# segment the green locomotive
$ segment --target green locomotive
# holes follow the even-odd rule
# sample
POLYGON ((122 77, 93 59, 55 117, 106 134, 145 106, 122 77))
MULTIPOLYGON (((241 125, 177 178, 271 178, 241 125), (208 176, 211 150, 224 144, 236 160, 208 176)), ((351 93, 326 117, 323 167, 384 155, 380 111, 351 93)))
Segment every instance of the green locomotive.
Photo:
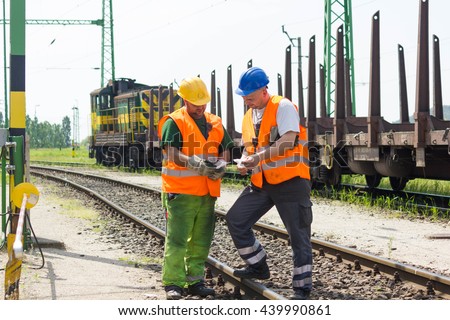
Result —
POLYGON ((165 115, 181 107, 182 103, 181 99, 176 93, 172 86, 153 86, 137 83, 132 79, 122 78, 109 82, 105 87, 95 90, 90 94, 91 112, 91 135, 89 139, 89 156, 96 159, 96 163, 107 166, 123 166, 132 168, 155 167, 160 167, 162 162, 162 152, 159 146, 157 134, 157 127, 159 119, 165 115))

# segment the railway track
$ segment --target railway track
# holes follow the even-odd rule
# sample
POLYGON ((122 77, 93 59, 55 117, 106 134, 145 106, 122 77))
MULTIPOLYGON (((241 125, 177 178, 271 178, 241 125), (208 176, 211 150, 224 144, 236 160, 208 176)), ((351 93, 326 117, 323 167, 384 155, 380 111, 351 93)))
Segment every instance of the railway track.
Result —
MULTIPOLYGON (((248 280, 237 278, 233 276, 233 269, 224 263, 211 256, 209 256, 206 265, 206 280, 210 283, 214 283, 223 288, 219 288, 222 293, 221 297, 240 299, 242 295, 241 290, 243 291, 246 299, 260 299, 281 300, 285 299, 285 297, 270 289, 260 283, 248 280), (231 290, 229 285, 225 289, 225 282, 232 285, 231 290)), ((74 175, 78 175, 76 173, 64 170, 50 169, 46 169, 40 168, 41 172, 32 171, 32 174, 48 180, 52 180, 71 187, 86 194, 100 202, 114 212, 116 216, 129 220, 137 227, 145 231, 145 233, 162 240, 158 243, 163 247, 163 241, 165 237, 165 231, 158 226, 151 223, 134 214, 121 206, 113 200, 79 183, 70 180, 67 176, 63 177, 58 177, 55 172, 74 175), (48 171, 44 174, 42 171, 48 171)), ((154 196, 160 197, 159 191, 146 188, 138 187, 139 190, 145 193, 150 193, 154 196)), ((107 179, 112 184, 120 184, 126 188, 137 188, 129 184, 107 179)), ((92 179, 98 179, 99 177, 88 175, 92 179)), ((163 216, 159 214, 159 219, 163 216)))
MULTIPOLYGON (((371 198, 371 202, 375 204, 382 202, 383 199, 389 202, 392 209, 399 209, 404 208, 416 210, 419 212, 433 211, 440 215, 450 215, 450 196, 441 194, 433 194, 409 191, 399 191, 382 188, 373 188, 363 185, 341 184, 335 187, 330 187, 323 184, 316 184, 313 189, 321 196, 327 198, 337 197, 336 193, 341 192, 349 192, 357 196, 367 195, 371 198)), ((250 180, 250 175, 242 176, 237 172, 227 171, 223 179, 228 182, 234 183, 247 184, 250 180)), ((79 163, 53 162, 51 161, 34 161, 33 163, 39 164, 45 166, 74 167, 91 167, 93 164, 79 163)))
MULTIPOLYGON (((315 271, 313 275, 314 283, 313 299, 448 299, 450 295, 450 279, 430 272, 340 246, 318 239, 313 239, 315 271)), ((232 276, 232 270, 243 265, 228 235, 225 223, 221 218, 226 213, 217 209, 216 213, 218 217, 215 237, 208 262, 212 274, 216 277, 220 274, 228 282, 244 291, 246 298, 282 299, 290 293, 290 254, 289 241, 285 230, 264 224, 257 224, 255 227, 269 254, 269 262, 272 272, 272 279, 263 283, 246 280, 242 282, 232 276)), ((98 198, 116 211, 122 211, 121 215, 133 220, 134 224, 151 232, 162 241, 164 236, 164 222, 159 203, 159 191, 145 187, 127 184, 116 180, 61 169, 37 167, 33 167, 32 174, 42 176, 46 174, 48 178, 61 181, 58 183, 71 184, 75 188, 98 198), (144 199, 149 208, 148 212, 142 212, 142 206, 135 205, 144 199), (81 186, 88 184, 89 188, 81 186)), ((216 283, 220 281, 212 279, 216 283)))

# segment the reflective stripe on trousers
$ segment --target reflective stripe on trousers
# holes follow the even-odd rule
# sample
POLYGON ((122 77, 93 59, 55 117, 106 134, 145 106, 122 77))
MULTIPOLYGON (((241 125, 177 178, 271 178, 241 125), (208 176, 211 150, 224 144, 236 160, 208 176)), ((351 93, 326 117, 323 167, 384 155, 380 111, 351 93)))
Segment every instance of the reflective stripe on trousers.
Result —
POLYGON ((243 248, 238 248, 238 252, 243 260, 249 265, 251 265, 256 264, 262 260, 266 257, 266 254, 264 250, 258 240, 255 240, 254 244, 252 246, 243 248))
POLYGON ((310 276, 304 279, 298 280, 293 279, 293 289, 301 289, 306 291, 310 291, 312 287, 312 277, 310 276))
POLYGON ((293 288, 296 289, 302 289, 311 290, 312 284, 312 265, 308 264, 300 267, 295 267, 293 270, 293 288))
POLYGON ((260 244, 258 240, 255 240, 254 244, 252 246, 238 249, 239 254, 242 255, 246 255, 250 254, 254 252, 259 248, 260 244))

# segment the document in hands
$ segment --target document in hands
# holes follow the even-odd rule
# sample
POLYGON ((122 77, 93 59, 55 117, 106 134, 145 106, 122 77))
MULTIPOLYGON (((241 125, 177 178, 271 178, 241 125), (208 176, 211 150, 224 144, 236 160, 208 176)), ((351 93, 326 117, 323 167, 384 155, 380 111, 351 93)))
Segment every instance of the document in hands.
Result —
POLYGON ((223 167, 226 167, 227 163, 225 160, 221 159, 220 159, 218 160, 214 163, 214 164, 217 170, 218 169, 219 169, 223 167))
POLYGON ((234 162, 238 165, 240 165, 242 161, 242 159, 233 159, 234 162))

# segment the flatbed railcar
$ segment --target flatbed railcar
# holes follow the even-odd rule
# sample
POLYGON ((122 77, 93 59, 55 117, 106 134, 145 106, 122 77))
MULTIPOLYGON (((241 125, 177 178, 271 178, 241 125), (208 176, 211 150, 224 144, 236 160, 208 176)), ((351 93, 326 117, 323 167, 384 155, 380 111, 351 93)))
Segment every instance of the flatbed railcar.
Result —
MULTIPOLYGON (((445 118, 445 109, 442 102, 442 95, 439 40, 437 36, 433 36, 433 87, 434 115, 430 109, 430 85, 428 26, 428 1, 420 2, 417 69, 415 110, 412 121, 409 116, 406 89, 406 77, 403 48, 399 45, 400 119, 399 123, 390 123, 381 116, 380 79, 380 25, 379 13, 374 14, 372 22, 371 67, 369 87, 370 92, 368 117, 357 117, 352 113, 351 102, 347 93, 345 84, 349 76, 345 67, 342 29, 337 35, 336 101, 333 118, 326 116, 323 105, 321 105, 321 118, 316 118, 315 102, 308 105, 308 117, 305 121, 307 125, 310 146, 311 174, 313 181, 338 186, 342 174, 364 174, 368 187, 377 188, 382 177, 388 177, 393 190, 402 190, 409 180, 417 178, 440 180, 450 180, 450 120, 445 118)), ((315 79, 310 79, 310 91, 314 84, 315 79)), ((309 57, 315 56, 313 51, 309 57)))
MULTIPOLYGON (((327 114, 325 103, 325 84, 323 67, 320 73, 320 118, 316 113, 315 37, 310 38, 309 46, 308 100, 306 114, 304 105, 299 104, 300 123, 307 128, 311 175, 312 184, 338 186, 343 175, 359 174, 365 176, 367 185, 375 189, 383 177, 387 177, 393 190, 402 190, 409 180, 417 178, 441 180, 450 180, 450 121, 442 102, 442 94, 439 41, 437 36, 433 36, 433 115, 430 106, 430 76, 428 14, 428 1, 420 1, 415 112, 410 120, 406 90, 406 74, 403 48, 399 45, 399 56, 400 120, 397 124, 386 121, 381 114, 380 47, 380 22, 379 11, 372 16, 371 52, 369 90, 369 109, 366 117, 359 117, 353 114, 349 82, 349 73, 344 54, 343 26, 337 30, 335 96, 334 115, 327 114)), ((109 165, 142 166, 158 166, 161 162, 161 151, 156 137, 157 121, 165 114, 180 107, 180 102, 172 88, 160 86, 154 87, 138 84, 129 79, 121 79, 91 93, 92 119, 91 156, 96 158, 98 163, 109 165)), ((241 135, 234 128, 234 114, 231 69, 229 65, 227 77, 227 130, 235 141, 236 147, 233 151, 233 158, 239 158, 243 147, 239 143, 241 135)), ((286 71, 291 67, 290 46, 286 52, 286 71)), ((215 93, 215 71, 211 75, 211 92, 215 93)), ((215 95, 212 95, 211 110, 216 111, 215 95)), ((291 88, 290 77, 286 77, 286 87, 291 88)), ((216 108, 220 117, 220 98, 216 108)), ((281 94, 281 80, 277 90, 281 94)))

